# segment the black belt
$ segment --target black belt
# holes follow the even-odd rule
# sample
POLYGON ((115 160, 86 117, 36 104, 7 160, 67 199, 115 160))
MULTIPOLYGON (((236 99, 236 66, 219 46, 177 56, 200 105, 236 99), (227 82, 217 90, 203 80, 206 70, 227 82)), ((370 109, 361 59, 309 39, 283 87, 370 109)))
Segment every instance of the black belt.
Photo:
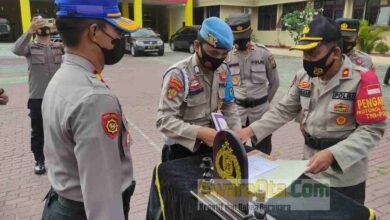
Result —
POLYGON ((63 197, 57 194, 58 196, 58 202, 63 206, 71 209, 78 210, 84 210, 84 203, 82 202, 74 201, 63 197))
POLYGON ((306 132, 304 132, 304 136, 305 144, 311 148, 314 149, 319 150, 323 150, 328 148, 345 139, 339 138, 316 138, 312 136, 306 132))
POLYGON ((235 102, 236 104, 241 106, 245 108, 250 108, 258 106, 263 104, 267 102, 268 101, 268 97, 267 95, 259 99, 237 99, 236 97, 235 102))

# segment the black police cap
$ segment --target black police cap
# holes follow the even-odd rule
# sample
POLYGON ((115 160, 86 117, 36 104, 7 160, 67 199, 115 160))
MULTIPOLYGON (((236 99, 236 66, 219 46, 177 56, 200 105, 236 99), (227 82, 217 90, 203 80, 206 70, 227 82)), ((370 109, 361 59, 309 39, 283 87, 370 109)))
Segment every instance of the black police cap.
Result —
POLYGON ((234 35, 234 38, 235 40, 240 39, 245 39, 250 38, 250 36, 252 32, 251 26, 251 22, 250 15, 248 14, 240 14, 229 17, 226 21, 227 23, 231 28, 234 35))
POLYGON ((303 50, 308 50, 317 47, 320 42, 327 43, 332 42, 336 42, 341 40, 341 32, 339 27, 336 22, 327 17, 321 16, 316 16, 309 24, 309 25, 304 27, 302 34, 300 38, 296 44, 290 49, 303 50))
POLYGON ((341 30, 341 33, 343 37, 355 36, 358 35, 360 22, 359 24, 359 19, 341 18, 339 19, 337 19, 336 22, 339 26, 341 30))

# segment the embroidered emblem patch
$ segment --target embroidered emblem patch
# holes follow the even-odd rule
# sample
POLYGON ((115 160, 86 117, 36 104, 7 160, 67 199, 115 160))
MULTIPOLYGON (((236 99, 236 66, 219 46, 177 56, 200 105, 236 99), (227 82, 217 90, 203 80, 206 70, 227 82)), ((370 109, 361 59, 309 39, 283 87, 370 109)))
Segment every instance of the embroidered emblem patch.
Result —
POLYGON ((171 100, 175 98, 178 94, 178 91, 174 88, 169 88, 167 91, 167 98, 171 100))
POLYGON ((363 62, 361 58, 357 58, 359 59, 356 59, 356 64, 361 65, 363 62))
POLYGON ((104 113, 102 116, 102 126, 104 131, 109 137, 113 139, 117 137, 119 132, 120 119, 118 114, 116 113, 104 113))
POLYGON ((275 69, 276 67, 277 66, 273 55, 271 55, 268 57, 268 61, 272 69, 275 69))
POLYGON ((304 89, 308 89, 312 86, 311 85, 308 81, 302 81, 299 83, 299 87, 304 89))
POLYGON ((232 82, 235 86, 236 85, 239 83, 239 79, 240 80, 238 75, 233 75, 232 78, 232 82))
POLYGON ((334 111, 336 112, 340 112, 345 113, 349 111, 349 106, 346 104, 341 102, 334 105, 334 111))
POLYGON ((349 72, 350 74, 349 69, 344 69, 342 73, 342 77, 344 78, 349 77, 349 72))
POLYGON ((344 116, 338 116, 336 119, 336 123, 339 125, 345 125, 347 121, 347 118, 344 116))

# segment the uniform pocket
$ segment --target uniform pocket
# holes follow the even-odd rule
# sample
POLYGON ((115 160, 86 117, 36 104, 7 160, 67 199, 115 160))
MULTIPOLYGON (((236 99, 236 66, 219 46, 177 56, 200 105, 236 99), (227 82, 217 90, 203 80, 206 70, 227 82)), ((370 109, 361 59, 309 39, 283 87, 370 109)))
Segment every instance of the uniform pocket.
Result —
POLYGON ((34 64, 44 64, 45 62, 45 58, 44 51, 40 49, 31 49, 31 63, 34 64))
POLYGON ((353 104, 352 101, 338 100, 332 100, 329 105, 328 108, 327 130, 328 131, 345 131, 352 130, 356 129, 356 124, 354 116, 353 108, 353 104))
POLYGON ((240 67, 238 65, 236 66, 230 67, 232 78, 232 83, 234 86, 238 86, 242 83, 241 82, 240 67))
POLYGON ((185 120, 192 120, 199 119, 205 117, 205 105, 207 102, 204 91, 202 93, 188 97, 187 104, 187 105, 184 111, 183 118, 185 120))
POLYGON ((255 65, 251 65, 251 69, 250 67, 251 73, 251 81, 255 84, 262 84, 267 82, 266 73, 266 68, 264 64, 259 64, 255 65))

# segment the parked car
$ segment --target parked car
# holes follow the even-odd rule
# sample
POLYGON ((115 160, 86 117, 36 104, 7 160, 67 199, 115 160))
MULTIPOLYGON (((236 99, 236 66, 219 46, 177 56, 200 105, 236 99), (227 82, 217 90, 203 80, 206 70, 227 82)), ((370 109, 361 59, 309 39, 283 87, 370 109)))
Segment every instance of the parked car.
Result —
POLYGON ((197 38, 197 36, 201 26, 186 26, 181 28, 172 35, 169 42, 170 47, 172 51, 183 49, 183 50, 187 50, 191 53, 195 53, 195 49, 193 43, 197 38))
POLYGON ((6 41, 11 42, 12 40, 12 30, 10 24, 8 20, 4 18, 0 18, 0 41, 6 41))
POLYGON ((164 52, 164 44, 162 40, 159 35, 155 33, 152 29, 148 28, 140 28, 139 30, 135 32, 125 36, 125 48, 126 52, 130 52, 133 56, 138 56, 142 54, 151 53, 158 53, 159 56, 163 56, 164 52))

